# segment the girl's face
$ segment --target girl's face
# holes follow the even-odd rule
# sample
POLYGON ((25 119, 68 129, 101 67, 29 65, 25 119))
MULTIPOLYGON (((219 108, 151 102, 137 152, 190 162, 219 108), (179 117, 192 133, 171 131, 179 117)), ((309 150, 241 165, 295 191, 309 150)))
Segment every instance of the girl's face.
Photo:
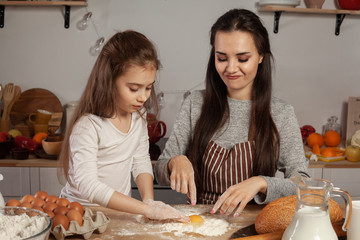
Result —
POLYGON ((156 73, 156 69, 149 65, 150 66, 145 67, 137 66, 130 66, 128 70, 123 74, 116 79, 116 86, 118 91, 119 97, 119 109, 121 110, 120 114, 123 115, 134 112, 141 108, 145 102, 150 96, 152 86, 155 80, 156 73))
POLYGON ((216 33, 214 46, 215 50, 215 66, 218 73, 225 84, 227 86, 228 96, 235 99, 244 100, 251 100, 251 92, 254 79, 257 73, 258 65, 262 62, 263 56, 259 55, 252 36, 250 33, 241 31, 225 32, 220 31, 216 33))

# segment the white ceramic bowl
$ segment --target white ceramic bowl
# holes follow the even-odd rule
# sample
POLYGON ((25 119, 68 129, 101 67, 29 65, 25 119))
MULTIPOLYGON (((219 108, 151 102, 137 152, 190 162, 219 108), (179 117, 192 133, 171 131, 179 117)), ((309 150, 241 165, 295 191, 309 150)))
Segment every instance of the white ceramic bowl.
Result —
MULTIPOLYGON (((40 216, 39 217, 44 219, 44 223, 41 229, 33 233, 33 234, 19 239, 30 240, 46 240, 49 238, 51 226, 52 226, 52 219, 45 213, 38 210, 21 207, 2 207, 4 208, 0 208, 0 216, 1 218, 9 216, 20 216, 24 214, 30 217, 30 219, 34 218, 34 222, 36 216, 40 216)), ((21 224, 19 223, 14 223, 14 229, 15 227, 19 227, 15 225, 16 224, 21 224)), ((8 237, 7 239, 15 238, 13 235, 12 237, 8 237)), ((5 236, 2 236, 1 239, 6 238, 5 236)), ((0 233, 0 237, 1 235, 6 233, 0 233)))

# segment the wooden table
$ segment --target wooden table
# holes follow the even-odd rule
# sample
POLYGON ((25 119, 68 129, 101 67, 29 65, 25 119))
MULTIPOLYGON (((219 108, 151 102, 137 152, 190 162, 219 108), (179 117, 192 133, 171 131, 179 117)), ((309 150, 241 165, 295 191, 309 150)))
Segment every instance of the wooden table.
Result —
MULTIPOLYGON (((104 240, 125 239, 146 239, 150 240, 155 239, 230 239, 231 235, 238 230, 254 223, 256 217, 261 210, 263 206, 255 205, 248 205, 239 217, 235 218, 217 214, 211 215, 210 211, 213 205, 198 205, 194 206, 188 205, 173 205, 175 208, 180 210, 189 215, 194 214, 200 214, 205 217, 210 217, 224 219, 229 223, 228 231, 224 234, 216 237, 210 236, 205 236, 195 233, 183 233, 178 236, 176 234, 162 230, 165 222, 149 220, 140 215, 129 214, 102 207, 89 207, 93 212, 100 211, 110 218, 110 221, 105 232, 101 234, 94 232, 89 239, 97 240, 100 239, 104 240)), ((80 235, 67 237, 65 239, 85 239, 80 235)), ((51 234, 50 239, 56 239, 51 234)))

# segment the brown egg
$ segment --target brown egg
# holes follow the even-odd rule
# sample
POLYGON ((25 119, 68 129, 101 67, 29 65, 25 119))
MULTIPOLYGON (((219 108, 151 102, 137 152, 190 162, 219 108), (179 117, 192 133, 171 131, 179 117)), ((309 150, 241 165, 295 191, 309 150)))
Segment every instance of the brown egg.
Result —
POLYGON ((44 212, 44 211, 41 207, 35 206, 34 208, 34 205, 32 209, 35 209, 39 211, 44 212))
POLYGON ((58 206, 62 206, 67 207, 70 202, 70 201, 65 198, 58 198, 56 202, 56 203, 58 206))
POLYGON ((58 199, 58 197, 54 195, 49 195, 45 198, 45 202, 49 202, 56 203, 56 202, 58 199))
POLYGON ((6 206, 16 207, 21 205, 19 204, 21 204, 19 200, 15 199, 11 199, 6 203, 6 206))
POLYGON ((69 221, 68 217, 64 215, 58 214, 60 215, 55 215, 53 218, 52 231, 54 227, 61 224, 65 229, 66 230, 68 230, 70 222, 69 221))
POLYGON ((73 209, 77 211, 83 216, 84 214, 84 209, 82 205, 80 203, 76 202, 71 202, 68 206, 69 209, 73 209))
POLYGON ((21 203, 19 207, 32 208, 32 204, 28 202, 25 202, 21 203))
POLYGON ((39 191, 35 193, 34 196, 35 198, 39 198, 40 199, 45 200, 48 195, 47 192, 43 191, 39 191))
POLYGON ((50 218, 52 218, 56 215, 52 212, 54 211, 46 211, 44 212, 50 216, 50 218))
POLYGON ((38 198, 34 198, 34 199, 31 203, 33 207, 39 207, 41 208, 45 203, 46 202, 42 199, 38 198))
POLYGON ((57 209, 57 205, 55 203, 51 202, 46 202, 42 207, 46 213, 46 211, 53 211, 56 207, 57 209))
POLYGON ((26 202, 30 203, 34 200, 34 196, 33 196, 29 194, 25 195, 24 195, 22 199, 21 198, 20 203, 22 203, 26 202))
POLYGON ((29 217, 38 216, 40 215, 38 212, 34 211, 30 211, 26 213, 29 217))
POLYGON ((64 206, 59 206, 53 210, 54 214, 57 215, 59 214, 66 215, 66 214, 69 210, 70 209, 64 206))
POLYGON ((74 209, 70 209, 66 215, 69 219, 70 222, 73 221, 79 222, 78 223, 81 227, 83 223, 83 219, 81 213, 74 209))

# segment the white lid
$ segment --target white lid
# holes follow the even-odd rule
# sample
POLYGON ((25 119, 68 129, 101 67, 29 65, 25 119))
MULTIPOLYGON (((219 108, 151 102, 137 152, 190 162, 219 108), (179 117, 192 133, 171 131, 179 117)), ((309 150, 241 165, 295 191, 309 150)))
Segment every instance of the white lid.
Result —
POLYGON ((67 107, 76 107, 77 106, 79 102, 77 101, 72 101, 68 103, 67 102, 67 107))

